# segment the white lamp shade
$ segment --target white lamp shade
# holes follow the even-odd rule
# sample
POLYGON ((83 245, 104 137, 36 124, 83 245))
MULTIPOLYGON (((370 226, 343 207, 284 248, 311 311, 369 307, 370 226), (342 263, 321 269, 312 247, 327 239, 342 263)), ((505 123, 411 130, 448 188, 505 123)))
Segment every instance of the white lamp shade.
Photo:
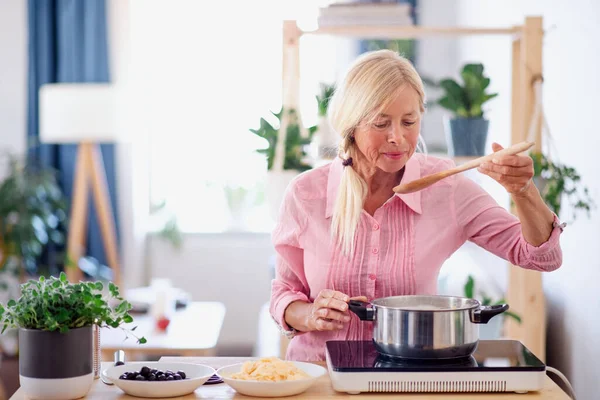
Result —
POLYGON ((59 83, 43 85, 40 89, 39 96, 39 131, 41 143, 78 143, 83 142, 106 143, 119 141, 118 116, 116 91, 114 85, 106 83, 59 83))

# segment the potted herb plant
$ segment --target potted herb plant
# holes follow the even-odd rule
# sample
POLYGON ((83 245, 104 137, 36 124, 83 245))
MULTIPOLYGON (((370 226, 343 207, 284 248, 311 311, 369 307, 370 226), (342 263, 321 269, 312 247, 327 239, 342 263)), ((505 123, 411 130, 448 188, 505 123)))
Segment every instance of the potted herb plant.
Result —
MULTIPOLYGON (((128 313, 132 304, 120 297, 119 288, 112 283, 108 284, 108 295, 104 291, 103 282, 91 282, 69 283, 65 273, 61 272, 59 277, 51 277, 47 279, 42 276, 37 280, 31 280, 21 285, 21 295, 17 300, 11 299, 5 306, 0 303, 0 323, 4 330, 9 327, 19 328, 19 366, 20 386, 30 399, 74 399, 86 396, 93 382, 93 326, 118 328, 124 323, 129 323, 134 320, 128 313)), ((145 343, 147 339, 136 337, 139 343, 145 343)))
POLYGON ((317 127, 315 126, 308 128, 308 135, 303 137, 298 116, 294 109, 286 110, 282 108, 280 112, 271 114, 279 120, 277 124, 273 125, 263 118, 260 119, 260 123, 258 129, 250 129, 250 132, 266 140, 267 148, 256 150, 266 156, 268 171, 267 176, 266 197, 269 204, 270 214, 274 220, 278 214, 280 205, 286 188, 290 181, 301 172, 311 169, 313 167, 307 162, 308 156, 306 149, 311 142, 317 127), (275 156, 275 151, 279 137, 280 122, 284 112, 288 113, 289 121, 286 131, 283 171, 273 171, 273 167, 275 156))
POLYGON ((480 156, 484 154, 488 134, 489 122, 484 116, 483 104, 497 96, 497 93, 491 93, 487 91, 491 80, 484 75, 484 68, 482 64, 466 64, 461 71, 462 85, 450 78, 444 79, 439 82, 439 87, 443 90, 444 94, 436 103, 453 113, 453 117, 446 124, 448 147, 451 156, 480 156))
MULTIPOLYGON (((509 311, 505 311, 505 312, 489 321, 487 324, 482 324, 480 327, 480 339, 498 339, 501 335, 503 321, 505 317, 513 318, 517 323, 521 324, 521 317, 516 313, 509 311)), ((468 279, 464 286, 464 296, 468 298, 477 299, 482 305, 487 306, 498 305, 506 303, 505 299, 494 300, 481 291, 478 296, 475 296, 475 280, 472 275, 468 275, 468 279)))
POLYGON ((556 215, 560 217, 563 194, 565 195, 573 209, 573 219, 576 218, 577 212, 581 211, 585 211, 589 217, 591 209, 596 206, 589 194, 587 187, 581 185, 581 177, 577 171, 573 168, 557 162, 553 162, 543 154, 538 152, 534 152, 530 154, 534 162, 534 182, 541 194, 545 202, 556 215))

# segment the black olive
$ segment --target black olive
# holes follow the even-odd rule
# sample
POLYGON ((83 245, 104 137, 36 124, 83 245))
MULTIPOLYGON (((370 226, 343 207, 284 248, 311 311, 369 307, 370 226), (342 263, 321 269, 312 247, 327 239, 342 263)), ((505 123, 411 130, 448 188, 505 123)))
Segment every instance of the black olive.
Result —
POLYGON ((137 381, 144 381, 147 379, 142 375, 137 375, 135 379, 137 381))
POLYGON ((153 374, 149 374, 147 378, 148 381, 154 381, 158 378, 155 377, 157 376, 153 374))
POLYGON ((150 373, 150 369, 146 366, 143 366, 140 371, 140 374, 144 376, 146 376, 150 373))
POLYGON ((158 382, 159 381, 164 381, 166 380, 166 376, 163 374, 159 375, 157 377, 158 382))
POLYGON ((184 371, 179 370, 178 372, 177 370, 177 374, 179 374, 182 378, 183 379, 187 378, 186 377, 186 375, 184 371))
POLYGON ((124 380, 128 379, 128 377, 127 373, 122 374, 119 378, 119 379, 123 379, 124 380))
POLYGON ((174 378, 173 375, 168 375, 166 378, 167 381, 171 381, 175 379, 174 378))
POLYGON ((173 378, 176 380, 180 380, 183 378, 178 374, 177 373, 173 375, 173 378))

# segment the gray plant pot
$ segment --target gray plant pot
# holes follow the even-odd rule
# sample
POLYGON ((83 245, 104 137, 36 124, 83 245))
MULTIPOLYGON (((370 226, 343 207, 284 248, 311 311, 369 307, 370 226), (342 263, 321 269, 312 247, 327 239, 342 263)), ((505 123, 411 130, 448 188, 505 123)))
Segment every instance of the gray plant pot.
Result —
POLYGON ((89 391, 93 382, 93 330, 91 326, 70 330, 66 333, 27 329, 19 329, 19 374, 21 387, 29 399, 50 400, 67 400, 80 398, 86 395, 89 391))
POLYGON ((454 118, 446 122, 446 132, 448 145, 448 149, 450 156, 481 156, 485 154, 485 149, 488 133, 489 125, 489 121, 483 118, 454 118))

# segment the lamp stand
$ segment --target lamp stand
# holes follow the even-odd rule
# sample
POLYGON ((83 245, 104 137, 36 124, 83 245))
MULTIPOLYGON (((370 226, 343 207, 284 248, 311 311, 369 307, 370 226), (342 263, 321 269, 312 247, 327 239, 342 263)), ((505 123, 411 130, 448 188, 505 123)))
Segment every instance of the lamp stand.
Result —
MULTIPOLYGON (((106 175, 101 152, 98 143, 82 142, 78 146, 75 169, 75 174, 67 248, 69 259, 76 264, 86 250, 86 225, 90 184, 92 190, 105 251, 109 265, 113 270, 114 283, 120 286, 120 271, 116 239, 116 232, 113 213, 110 201, 106 175)), ((82 271, 76 266, 70 265, 65 268, 69 281, 78 283, 82 278, 82 271)))

